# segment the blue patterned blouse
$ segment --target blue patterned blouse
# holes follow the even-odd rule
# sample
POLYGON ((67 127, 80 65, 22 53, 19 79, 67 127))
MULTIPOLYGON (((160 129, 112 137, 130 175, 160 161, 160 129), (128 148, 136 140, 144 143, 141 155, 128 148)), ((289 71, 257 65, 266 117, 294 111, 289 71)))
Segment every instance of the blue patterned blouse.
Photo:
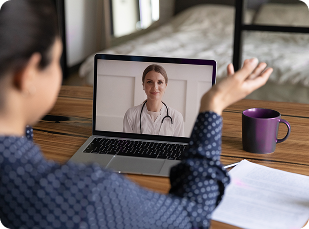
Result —
POLYGON ((63 165, 45 159, 40 150, 32 141, 32 133, 29 128, 25 137, 0 136, 0 217, 4 226, 11 228, 47 229, 52 228, 135 228, 210 228, 211 213, 219 203, 230 180, 229 176, 220 163, 222 118, 212 111, 199 114, 192 133, 189 145, 182 162, 171 169, 170 174, 171 188, 169 194, 165 195, 146 190, 125 178, 124 176, 102 168, 95 164, 91 165, 74 164, 69 162, 63 165))

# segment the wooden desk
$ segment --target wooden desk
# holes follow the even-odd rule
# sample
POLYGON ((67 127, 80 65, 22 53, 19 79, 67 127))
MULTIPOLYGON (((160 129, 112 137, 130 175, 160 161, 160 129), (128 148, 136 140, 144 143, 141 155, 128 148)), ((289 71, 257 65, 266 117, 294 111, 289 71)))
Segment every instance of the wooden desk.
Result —
MULTIPOLYGON (((223 113, 223 122, 222 153, 221 160, 223 164, 228 164, 238 162, 243 159, 256 163, 274 168, 305 175, 309 175, 309 104, 299 104, 249 100, 243 100, 227 108, 223 113), (282 118, 287 120, 291 125, 291 132, 290 136, 285 142, 278 144, 274 153, 265 155, 255 154, 249 153, 242 150, 241 133, 241 112, 246 109, 255 107, 275 109, 282 114, 282 118)), ((48 116, 34 127, 34 141, 40 146, 46 158, 62 163, 66 162, 79 148, 91 134, 92 130, 92 102, 93 92, 91 87, 83 87, 63 86, 56 104, 49 114, 54 116, 48 116)), ((167 193, 170 187, 168 178, 134 175, 127 175, 128 177, 142 186, 155 191, 163 193, 167 193)), ((222 229, 235 227, 214 221, 211 228, 218 228, 222 229)), ((279 128, 279 138, 285 137, 286 132, 286 126, 282 123, 279 128)))

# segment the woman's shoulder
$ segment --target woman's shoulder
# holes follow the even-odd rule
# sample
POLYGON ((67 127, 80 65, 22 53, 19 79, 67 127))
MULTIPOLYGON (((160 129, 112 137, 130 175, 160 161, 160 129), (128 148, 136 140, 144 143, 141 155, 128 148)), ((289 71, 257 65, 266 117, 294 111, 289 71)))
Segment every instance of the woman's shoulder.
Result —
POLYGON ((141 112, 142 104, 135 106, 130 108, 127 110, 125 115, 128 116, 134 115, 141 112))

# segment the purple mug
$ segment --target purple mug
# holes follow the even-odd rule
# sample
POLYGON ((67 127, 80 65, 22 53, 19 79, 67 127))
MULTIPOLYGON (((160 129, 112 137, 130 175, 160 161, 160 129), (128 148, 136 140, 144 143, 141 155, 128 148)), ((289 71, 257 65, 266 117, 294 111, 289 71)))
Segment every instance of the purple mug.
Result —
POLYGON ((286 140, 290 134, 291 128, 289 123, 285 120, 281 119, 281 114, 275 110, 259 108, 253 108, 242 111, 242 136, 243 150, 254 153, 265 154, 271 153, 275 151, 276 145, 278 143, 280 143, 286 140), (283 139, 277 139, 278 130, 280 122, 284 123, 288 127, 288 131, 286 135, 283 139))

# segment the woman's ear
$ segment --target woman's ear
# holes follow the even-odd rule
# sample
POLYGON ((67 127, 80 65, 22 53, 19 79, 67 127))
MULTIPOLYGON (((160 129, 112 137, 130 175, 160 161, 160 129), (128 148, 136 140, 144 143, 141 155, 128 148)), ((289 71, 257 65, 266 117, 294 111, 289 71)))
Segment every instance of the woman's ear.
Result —
POLYGON ((40 70, 39 68, 39 64, 41 60, 41 55, 38 53, 34 53, 29 60, 24 68, 14 74, 13 79, 13 84, 16 90, 17 90, 26 95, 32 94, 35 93, 35 80, 40 70))

